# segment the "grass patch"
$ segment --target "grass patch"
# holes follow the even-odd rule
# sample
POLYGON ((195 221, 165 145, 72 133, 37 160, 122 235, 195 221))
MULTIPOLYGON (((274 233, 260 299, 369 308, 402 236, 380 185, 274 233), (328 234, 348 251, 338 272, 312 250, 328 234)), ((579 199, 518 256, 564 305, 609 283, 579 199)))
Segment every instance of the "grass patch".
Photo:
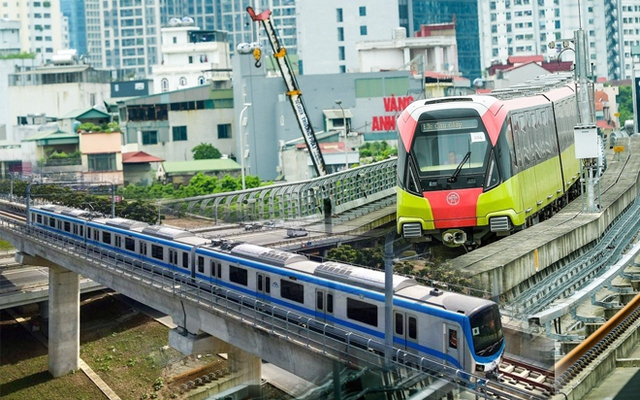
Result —
POLYGON ((4 310, 0 315, 0 397, 4 400, 44 399, 55 400, 77 399, 84 400, 107 399, 81 370, 59 378, 54 379, 48 371, 48 359, 46 347, 39 342, 21 326, 14 321, 4 310))
POLYGON ((10 243, 6 241, 2 240, 0 240, 0 251, 6 251, 14 249, 14 246, 10 243))

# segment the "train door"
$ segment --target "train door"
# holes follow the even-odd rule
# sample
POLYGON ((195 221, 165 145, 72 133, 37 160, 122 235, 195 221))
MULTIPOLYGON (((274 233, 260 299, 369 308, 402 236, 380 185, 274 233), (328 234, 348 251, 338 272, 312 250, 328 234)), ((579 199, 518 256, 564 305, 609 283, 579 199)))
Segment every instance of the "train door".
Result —
POLYGON ((316 289, 315 314, 315 319, 327 323, 331 323, 331 318, 330 318, 333 314, 333 294, 323 289, 316 289))
POLYGON ((258 301, 259 300, 269 304, 270 301, 271 279, 270 276, 265 274, 261 272, 257 272, 256 281, 256 289, 258 301))
POLYGON ((417 318, 414 316, 403 312, 395 311, 394 314, 394 346, 401 348, 406 351, 417 353, 418 332, 417 325, 417 318))
POLYGON ((460 365, 464 366, 464 361, 462 357, 464 353, 464 342, 461 328, 458 326, 450 324, 444 324, 444 339, 443 341, 444 349, 443 353, 448 356, 446 362, 451 365, 454 365, 449 357, 453 358, 460 363, 460 365))

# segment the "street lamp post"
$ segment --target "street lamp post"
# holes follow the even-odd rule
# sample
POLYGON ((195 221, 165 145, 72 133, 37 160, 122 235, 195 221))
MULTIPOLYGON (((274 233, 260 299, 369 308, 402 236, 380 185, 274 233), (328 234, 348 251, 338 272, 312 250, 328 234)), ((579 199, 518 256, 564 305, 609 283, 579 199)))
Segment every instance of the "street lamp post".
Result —
POLYGON ((238 128, 239 132, 240 144, 240 148, 241 170, 242 190, 246 190, 245 177, 245 164, 244 157, 245 159, 244 153, 245 155, 244 146, 243 128, 242 120, 244 112, 251 106, 251 103, 244 103, 244 106, 239 115, 238 128))
POLYGON ((347 127, 345 114, 344 109, 342 106, 342 104, 341 100, 336 100, 335 103, 336 104, 340 107, 342 114, 344 132, 345 160, 345 169, 349 169, 348 162, 348 156, 347 135, 347 127))

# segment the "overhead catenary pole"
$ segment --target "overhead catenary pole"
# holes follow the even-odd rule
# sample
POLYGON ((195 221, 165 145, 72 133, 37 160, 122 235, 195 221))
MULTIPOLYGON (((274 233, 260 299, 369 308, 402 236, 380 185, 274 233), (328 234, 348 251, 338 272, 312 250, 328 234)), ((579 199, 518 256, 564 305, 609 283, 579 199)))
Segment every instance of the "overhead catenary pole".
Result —
POLYGON ((246 177, 245 168, 245 164, 244 133, 242 120, 244 112, 251 106, 251 103, 244 103, 244 106, 239 115, 238 126, 238 133, 240 144, 240 148, 241 170, 241 174, 242 190, 246 190, 245 175, 246 177))
POLYGON ((577 157, 581 159, 582 167, 584 170, 584 177, 586 193, 586 197, 585 212, 598 212, 598 207, 595 202, 595 185, 599 179, 597 175, 600 168, 598 139, 590 97, 590 85, 588 79, 588 54, 587 47, 586 32, 580 29, 574 33, 575 52, 576 56, 575 67, 576 79, 578 83, 578 106, 580 119, 579 123, 574 129, 574 134, 576 141, 576 149, 577 157))
POLYGON ((344 135, 344 144, 345 150, 344 148, 345 156, 345 170, 349 168, 348 159, 348 153, 347 136, 348 132, 347 131, 347 127, 345 113, 341 100, 336 100, 335 103, 340 107, 342 114, 343 125, 344 135))

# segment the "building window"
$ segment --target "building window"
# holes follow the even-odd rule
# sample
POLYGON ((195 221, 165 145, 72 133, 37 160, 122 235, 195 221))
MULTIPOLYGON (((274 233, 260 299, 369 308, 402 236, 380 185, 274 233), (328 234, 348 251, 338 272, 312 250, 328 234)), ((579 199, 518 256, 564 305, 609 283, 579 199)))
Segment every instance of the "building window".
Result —
POLYGON ((360 26, 360 33, 362 36, 367 35, 367 27, 366 25, 364 26, 360 26))
POLYGON ((181 86, 185 86, 187 85, 187 81, 185 77, 181 77, 179 80, 179 85, 181 86))
POLYGON ((366 16, 366 6, 363 6, 359 7, 359 15, 362 16, 366 16))
POLYGON ((344 41, 344 28, 340 27, 338 27, 338 32, 337 30, 338 36, 338 41, 344 41))
POLYGON ((187 127, 185 126, 174 126, 173 128, 172 126, 173 141, 186 141, 187 139, 187 127))
POLYGON ((218 126, 217 124, 218 135, 218 139, 229 139, 232 137, 231 134, 231 124, 219 124, 218 126))
POLYGON ((339 46, 338 51, 339 49, 339 60, 345 60, 345 47, 343 46, 339 46))
POLYGON ((205 78, 203 76, 199 76, 201 77, 198 77, 198 81, 199 85, 204 85, 205 83, 205 78))
POLYGON ((169 90, 169 84, 168 79, 164 78, 163 78, 161 82, 161 88, 163 92, 165 92, 169 90))
POLYGON ((191 64, 193 63, 193 56, 188 56, 188 63, 191 64))
POLYGON ((158 144, 158 142, 157 131, 142 131, 142 144, 145 145, 153 145, 158 144))
POLYGON ((88 167, 89 171, 116 171, 116 158, 115 153, 110 153, 108 154, 88 154, 88 167))
POLYGON ((339 22, 343 22, 343 10, 342 8, 338 8, 337 10, 336 8, 336 21, 339 22))
POLYGON ((175 44, 177 43, 177 37, 172 37, 172 41, 174 45, 175 44))

